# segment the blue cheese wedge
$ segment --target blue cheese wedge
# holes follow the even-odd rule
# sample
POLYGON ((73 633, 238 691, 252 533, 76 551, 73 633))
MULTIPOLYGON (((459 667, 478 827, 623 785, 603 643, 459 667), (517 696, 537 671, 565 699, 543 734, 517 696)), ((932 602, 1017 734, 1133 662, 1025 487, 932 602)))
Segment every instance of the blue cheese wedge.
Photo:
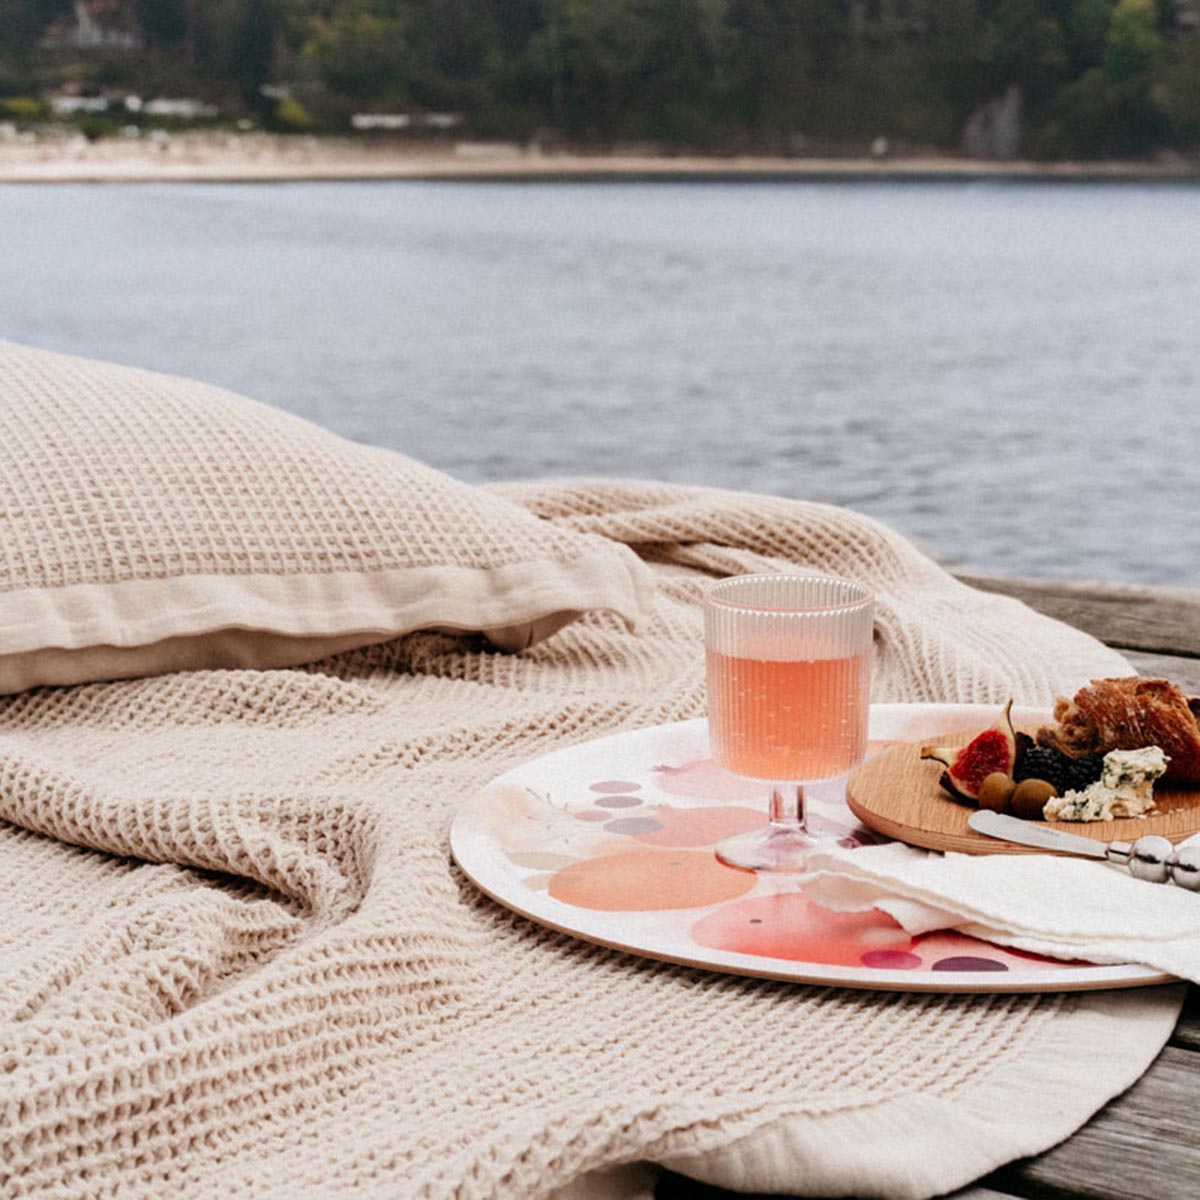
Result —
POLYGON ((1050 798, 1043 809, 1046 820, 1093 821, 1142 816, 1154 810, 1153 784, 1167 770, 1168 758, 1158 746, 1134 750, 1114 750, 1105 755, 1101 779, 1081 791, 1067 791, 1064 796, 1050 798))

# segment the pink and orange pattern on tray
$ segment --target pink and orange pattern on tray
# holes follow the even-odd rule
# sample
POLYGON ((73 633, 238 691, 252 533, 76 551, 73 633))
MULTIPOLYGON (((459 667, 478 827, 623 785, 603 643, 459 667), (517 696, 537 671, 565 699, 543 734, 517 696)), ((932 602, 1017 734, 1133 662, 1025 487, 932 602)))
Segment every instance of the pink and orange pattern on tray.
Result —
MULTIPOLYGON (((835 913, 808 900, 800 877, 754 874, 722 865, 711 848, 723 838, 763 824, 759 784, 726 774, 709 755, 706 722, 698 720, 611 736, 534 760, 497 779, 460 811, 452 831, 452 849, 459 864, 484 892, 532 920, 598 943, 656 958, 737 973, 809 982, 907 990, 982 991, 1060 990, 1133 985, 1159 981, 1162 976, 1134 966, 1103 967, 1045 959, 948 931, 912 936, 885 912, 835 913)), ((898 742, 980 720, 977 706, 874 705, 870 754, 898 742)), ((809 789, 813 826, 851 846, 881 840, 857 822, 844 803, 844 781, 834 780, 809 789)))

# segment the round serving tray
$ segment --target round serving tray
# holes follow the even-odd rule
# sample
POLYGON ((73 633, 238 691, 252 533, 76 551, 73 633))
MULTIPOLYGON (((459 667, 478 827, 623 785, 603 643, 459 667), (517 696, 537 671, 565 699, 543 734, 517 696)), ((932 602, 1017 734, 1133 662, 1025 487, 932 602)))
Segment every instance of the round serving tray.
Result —
MULTIPOLYGON (((1045 959, 944 931, 912 937, 884 913, 834 913, 810 903, 797 876, 756 875, 726 867, 712 853, 719 839, 765 822, 763 785, 728 775, 712 759, 703 718, 609 736, 534 759, 497 778, 463 806, 451 826, 451 852, 464 873, 493 900, 542 925, 606 946, 660 960, 731 973, 813 984, 911 991, 968 992, 1032 992, 1126 987, 1166 982, 1170 977, 1138 965, 1102 966, 1045 959)), ((975 731, 992 723, 995 707, 967 705, 872 705, 871 753, 947 731, 975 731)), ((846 805, 844 779, 809 788, 811 819, 814 827, 851 845, 885 840, 860 823, 846 805)))

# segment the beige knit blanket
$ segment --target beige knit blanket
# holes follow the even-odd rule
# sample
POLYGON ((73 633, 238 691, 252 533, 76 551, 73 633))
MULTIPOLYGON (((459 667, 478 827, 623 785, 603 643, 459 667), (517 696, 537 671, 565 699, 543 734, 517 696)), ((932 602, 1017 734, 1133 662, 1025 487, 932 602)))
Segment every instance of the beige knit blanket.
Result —
POLYGON ((423 633, 296 670, 204 672, 28 693, 0 701, 0 1196, 539 1197, 600 1185, 596 1172, 626 1163, 665 1162, 727 1185, 819 1195, 930 1196, 1065 1136, 1144 1070, 1168 1034, 1179 1002, 1177 989, 1072 995, 946 997, 829 990, 707 974, 590 947, 533 926, 479 895, 450 863, 446 832, 455 809, 498 772, 570 742, 704 712, 699 587, 711 575, 805 564, 871 581, 879 594, 875 699, 1045 701, 1089 676, 1128 670, 1118 655, 1005 599, 966 590, 899 537, 861 517, 817 505, 677 487, 605 484, 505 488, 540 515, 630 543, 654 566, 661 585, 653 624, 636 637, 608 618, 591 616, 520 656, 497 655, 473 639, 423 633))

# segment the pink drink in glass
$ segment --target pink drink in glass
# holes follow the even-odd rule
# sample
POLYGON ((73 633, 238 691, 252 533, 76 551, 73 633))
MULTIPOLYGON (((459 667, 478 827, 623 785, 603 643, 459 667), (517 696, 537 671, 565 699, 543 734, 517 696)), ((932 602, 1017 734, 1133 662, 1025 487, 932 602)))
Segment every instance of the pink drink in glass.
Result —
POLYGON ((805 823, 803 783, 846 774, 863 759, 866 750, 873 637, 873 600, 869 589, 849 580, 807 575, 738 576, 715 583, 704 596, 710 742, 717 759, 728 772, 770 783, 768 821, 764 828, 723 841, 715 852, 726 864, 756 870, 798 870, 814 842, 805 823))
POLYGON ((866 711, 869 703, 870 659, 869 652, 837 659, 791 660, 732 656, 709 650, 708 659, 710 737, 721 763, 733 774, 770 781, 823 779, 847 773, 864 757, 866 745, 866 711))

